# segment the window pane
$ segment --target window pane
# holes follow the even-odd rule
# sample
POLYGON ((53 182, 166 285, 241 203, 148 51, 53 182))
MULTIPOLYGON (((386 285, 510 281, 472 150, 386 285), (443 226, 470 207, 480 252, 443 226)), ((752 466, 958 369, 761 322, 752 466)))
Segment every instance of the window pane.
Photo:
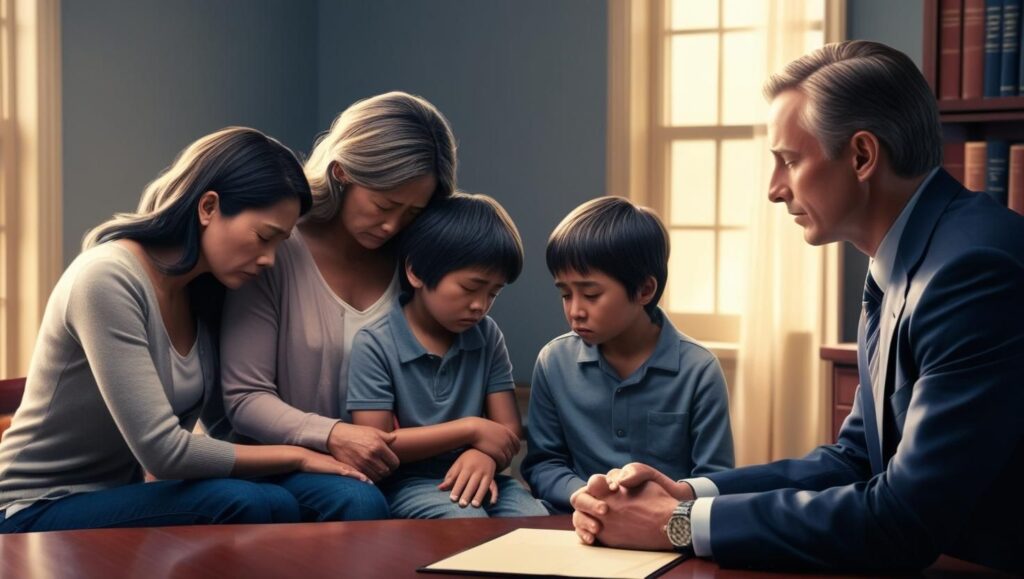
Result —
POLYGON ((718 292, 719 308, 718 314, 741 314, 745 305, 747 282, 747 258, 748 252, 747 231, 722 231, 720 235, 720 255, 718 292))
POLYGON ((804 43, 805 52, 809 52, 817 49, 824 45, 824 30, 811 30, 805 31, 804 38, 804 43))
POLYGON ((670 232, 671 250, 667 288, 668 306, 671 311, 687 313, 714 313, 714 231, 677 231, 670 232))
POLYGON ((670 105, 670 117, 672 125, 715 125, 718 121, 718 57, 719 43, 717 34, 689 34, 676 36, 671 39, 671 71, 670 94, 668 98, 670 105))
POLYGON ((718 20, 719 4, 718 0, 673 0, 671 7, 671 28, 675 30, 701 29, 718 28, 718 20))
POLYGON ((759 32, 733 32, 724 34, 723 91, 723 108, 722 123, 726 125, 747 125, 764 123, 768 106, 761 92, 766 75, 763 34, 759 32))
POLYGON ((823 0, 805 0, 804 5, 804 15, 807 20, 811 22, 824 21, 825 1, 823 0))
POLYGON ((724 2, 723 7, 723 27, 748 27, 757 26, 763 24, 764 18, 764 14, 765 0, 721 0, 724 2))
POLYGON ((755 141, 747 139, 742 140, 732 139, 721 141, 721 155, 722 161, 719 215, 720 225, 739 226, 748 226, 753 203, 762 201, 766 202, 767 184, 760 182, 762 173, 760 169, 763 158, 763 152, 755 141))
POLYGON ((699 141, 677 141, 672 143, 670 173, 671 177, 670 220, 671 225, 715 225, 716 159, 715 140, 701 140, 699 141))

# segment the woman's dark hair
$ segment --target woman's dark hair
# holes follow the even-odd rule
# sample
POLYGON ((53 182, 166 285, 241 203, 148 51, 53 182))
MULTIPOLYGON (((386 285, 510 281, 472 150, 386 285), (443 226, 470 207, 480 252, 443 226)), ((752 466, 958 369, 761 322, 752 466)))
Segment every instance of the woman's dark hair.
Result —
MULTIPOLYGON (((201 250, 201 230, 198 213, 200 197, 209 190, 218 193, 220 212, 226 216, 234 216, 245 210, 269 207, 285 199, 294 198, 300 202, 300 213, 305 214, 312 205, 311 193, 301 165, 293 153, 278 141, 252 128, 229 127, 201 138, 187 147, 166 170, 146 187, 136 212, 119 214, 88 232, 83 241, 83 251, 98 244, 119 239, 131 239, 147 247, 175 247, 181 249, 181 258, 174 264, 156 264, 167 275, 179 275, 192 270, 199 261, 201 250)), ((192 294, 206 302, 223 295, 223 287, 209 275, 202 275, 193 282, 192 294)), ((205 309, 194 301, 194 309, 205 309)))
POLYGON ((269 207, 284 199, 295 198, 300 201, 300 211, 303 215, 311 207, 312 197, 300 163, 292 152, 278 141, 254 129, 239 127, 229 127, 206 136, 189 145, 163 173, 146 187, 136 212, 119 214, 88 232, 83 240, 83 250, 104 242, 125 238, 134 240, 145 246, 182 248, 181 257, 177 263, 161 266, 165 274, 174 275, 185 273, 194 268, 200 257, 200 227, 198 213, 199 200, 206 191, 214 191, 218 194, 220 211, 226 216, 233 216, 247 209, 269 207))

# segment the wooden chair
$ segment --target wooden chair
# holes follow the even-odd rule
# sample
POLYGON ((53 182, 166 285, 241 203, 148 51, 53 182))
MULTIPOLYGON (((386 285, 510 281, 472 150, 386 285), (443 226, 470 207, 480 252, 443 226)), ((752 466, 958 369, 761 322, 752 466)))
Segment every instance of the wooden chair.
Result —
POLYGON ((15 379, 0 380, 0 439, 2 439, 3 433, 9 428, 12 416, 20 404, 24 392, 25 382, 25 378, 13 378, 15 379))

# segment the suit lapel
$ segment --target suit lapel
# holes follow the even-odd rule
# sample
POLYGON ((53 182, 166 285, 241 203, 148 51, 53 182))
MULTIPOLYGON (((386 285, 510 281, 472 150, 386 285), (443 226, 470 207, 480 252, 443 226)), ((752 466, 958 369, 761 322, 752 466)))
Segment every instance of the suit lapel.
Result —
MULTIPOLYGON (((876 450, 881 457, 883 429, 883 409, 890 401, 885 399, 885 387, 895 369, 890 366, 891 355, 898 346, 894 344, 895 332, 903 316, 910 280, 923 259, 935 228, 942 214, 955 196, 964 188, 944 170, 940 169, 919 197, 900 238, 893 271, 882 302, 879 325, 879 339, 875 363, 868 372, 872 393, 874 428, 877 438, 876 450)), ((892 408, 893 416, 899 416, 905 409, 892 408)), ((908 403, 910 397, 903 397, 908 403)))

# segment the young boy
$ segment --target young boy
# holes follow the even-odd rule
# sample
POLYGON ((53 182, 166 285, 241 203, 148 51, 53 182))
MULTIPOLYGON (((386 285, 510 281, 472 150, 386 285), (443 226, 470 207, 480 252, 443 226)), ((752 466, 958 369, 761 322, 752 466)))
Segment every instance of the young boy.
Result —
POLYGON ((392 448, 403 464, 381 486, 395 518, 439 518, 546 515, 546 510, 514 478, 494 474, 507 466, 518 450, 522 429, 513 391, 512 369, 502 334, 493 320, 486 315, 501 289, 519 277, 524 255, 518 231, 503 208, 491 198, 480 195, 457 194, 435 203, 405 232, 399 248, 406 275, 404 296, 387 315, 357 333, 350 356, 347 405, 355 423, 397 432, 392 448))
POLYGON ((528 417, 528 450, 521 469, 534 494, 558 512, 571 512, 570 497, 591 476, 631 462, 644 462, 677 479, 733 468, 734 458, 725 381, 715 355, 677 330, 657 304, 666 283, 669 246, 666 230, 654 212, 617 197, 603 197, 584 204, 572 211, 553 231, 547 245, 547 265, 562 296, 564 313, 573 331, 551 341, 541 350, 534 370, 528 417))

